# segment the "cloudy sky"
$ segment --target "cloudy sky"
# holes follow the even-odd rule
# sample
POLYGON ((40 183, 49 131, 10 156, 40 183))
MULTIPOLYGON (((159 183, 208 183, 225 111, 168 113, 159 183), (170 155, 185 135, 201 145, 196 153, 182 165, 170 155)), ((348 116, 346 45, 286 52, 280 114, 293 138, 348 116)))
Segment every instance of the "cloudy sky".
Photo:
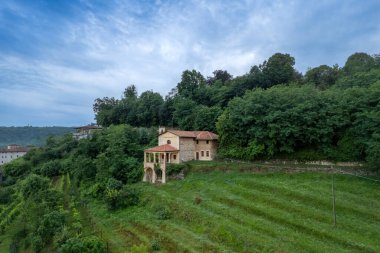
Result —
POLYGON ((296 68, 304 73, 307 68, 325 64, 342 66, 349 55, 355 52, 380 53, 380 0, 346 0, 293 1, 237 0, 216 1, 208 0, 168 1, 118 0, 0 0, 0 126, 22 126, 26 125, 41 126, 76 126, 94 122, 92 105, 95 98, 109 96, 120 97, 126 86, 136 84, 139 93, 148 90, 158 91, 164 96, 179 82, 182 71, 189 69, 197 69, 205 76, 210 76, 215 69, 224 69, 236 76, 248 72, 251 66, 261 63, 276 52, 289 53, 296 59, 296 68))

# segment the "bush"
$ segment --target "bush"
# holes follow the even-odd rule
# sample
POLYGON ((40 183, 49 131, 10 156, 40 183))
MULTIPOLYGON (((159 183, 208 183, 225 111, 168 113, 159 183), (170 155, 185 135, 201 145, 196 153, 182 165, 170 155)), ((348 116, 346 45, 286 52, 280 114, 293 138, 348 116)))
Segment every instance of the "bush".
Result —
POLYGON ((45 245, 49 243, 56 233, 60 232, 62 230, 65 223, 65 218, 64 214, 59 211, 53 211, 51 212, 46 214, 42 217, 39 225, 36 232, 43 240, 43 244, 45 245))
POLYGON ((148 253, 149 251, 148 252, 148 247, 146 245, 142 244, 138 245, 133 245, 129 252, 127 253, 148 253))
POLYGON ((49 179, 35 174, 31 174, 22 182, 21 186, 21 190, 22 196, 26 199, 30 197, 30 196, 37 195, 39 192, 44 191, 49 188, 50 181, 49 179))
POLYGON ((31 163, 21 158, 22 159, 18 159, 4 165, 3 164, 3 169, 5 176, 18 177, 20 177, 30 172, 32 168, 31 163))
POLYGON ((39 170, 39 173, 44 176, 51 177, 58 176, 60 173, 61 169, 61 165, 58 160, 52 160, 54 161, 49 161, 43 164, 39 170))
POLYGON ((113 189, 107 189, 105 195, 105 200, 109 209, 114 210, 120 208, 137 205, 139 202, 139 192, 135 189, 129 186, 124 186, 121 190, 113 189))
POLYGON ((180 173, 180 172, 185 170, 186 169, 186 165, 184 164, 167 164, 166 169, 166 173, 169 177, 171 175, 180 173))
POLYGON ((160 241, 155 239, 153 241, 152 239, 151 247, 152 251, 159 251, 161 248, 160 241))
POLYGON ((171 210, 166 206, 160 206, 162 205, 154 207, 154 212, 157 219, 162 220, 167 220, 171 218, 172 216, 171 210))
POLYGON ((89 237, 81 238, 70 238, 66 243, 62 245, 60 249, 62 253, 106 253, 107 249, 105 243, 97 237, 95 236, 87 236, 89 237))
POLYGON ((199 196, 197 196, 195 197, 193 202, 195 203, 193 204, 197 204, 197 205, 201 203, 202 202, 202 198, 199 196))
POLYGON ((0 188, 0 204, 6 204, 10 202, 11 200, 12 195, 14 192, 13 188, 9 187, 3 187, 5 188, 0 188))

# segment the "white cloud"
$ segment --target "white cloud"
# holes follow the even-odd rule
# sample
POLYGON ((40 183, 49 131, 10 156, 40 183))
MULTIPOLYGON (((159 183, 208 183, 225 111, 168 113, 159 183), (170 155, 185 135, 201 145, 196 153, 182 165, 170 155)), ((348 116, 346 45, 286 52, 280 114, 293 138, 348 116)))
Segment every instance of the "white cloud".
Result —
MULTIPOLYGON (((338 21, 345 23, 356 11, 346 3, 340 12, 343 16, 334 15, 333 11, 325 14, 334 3, 327 1, 310 4, 300 1, 216 1, 193 0, 175 3, 156 1, 154 6, 147 6, 140 2, 114 1, 108 9, 98 10, 92 1, 83 1, 89 7, 77 11, 80 19, 66 20, 57 31, 48 31, 57 45, 44 48, 38 58, 31 58, 21 55, 2 54, 0 66, 0 104, 28 109, 43 110, 47 115, 53 111, 84 119, 92 118, 92 102, 96 97, 111 96, 120 97, 125 87, 130 84, 135 84, 140 92, 153 89, 164 95, 180 81, 182 71, 195 68, 207 76, 217 69, 225 69, 235 76, 247 73, 252 65, 259 64, 277 51, 289 53, 296 57, 297 65, 303 71, 307 67, 329 62, 331 51, 339 50, 339 43, 334 41, 334 34, 338 32, 341 40, 348 34, 345 29, 338 21), (326 16, 339 25, 322 19, 326 16), (23 105, 21 97, 26 97, 27 104, 23 105)), ((359 37, 362 50, 376 50, 380 31, 378 22, 376 31, 363 40, 363 36, 359 37)), ((346 45, 346 51, 340 51, 333 58, 343 60, 342 56, 347 57, 347 50, 354 47, 358 40, 352 39, 346 45)), ((26 17, 30 14, 20 5, 13 4, 6 7, 26 17)))

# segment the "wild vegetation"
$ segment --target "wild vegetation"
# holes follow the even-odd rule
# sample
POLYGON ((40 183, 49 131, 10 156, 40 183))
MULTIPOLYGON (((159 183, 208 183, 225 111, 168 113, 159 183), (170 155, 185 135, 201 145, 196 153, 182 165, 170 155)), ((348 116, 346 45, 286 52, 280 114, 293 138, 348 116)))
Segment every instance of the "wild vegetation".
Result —
POLYGON ((380 158, 380 59, 378 55, 373 56, 363 53, 356 53, 350 56, 343 67, 323 65, 310 69, 303 75, 294 69, 295 59, 287 54, 276 53, 258 66, 253 66, 247 74, 233 78, 226 70, 215 70, 212 77, 205 78, 196 70, 187 70, 183 72, 181 80, 164 100, 158 92, 146 91, 137 96, 136 86, 127 87, 121 99, 109 98, 96 99, 94 107, 97 122, 105 126, 125 123, 137 127, 141 126, 145 127, 163 125, 188 130, 205 130, 217 132, 220 136, 220 157, 248 160, 275 158, 284 158, 306 160, 367 161, 370 167, 377 170, 380 158))
POLYGON ((23 157, 1 167, 2 179, 0 190, 0 228, 8 242, 7 246, 11 252, 51 252, 55 249, 65 253, 74 252, 107 252, 107 244, 90 228, 80 194, 80 187, 86 188, 88 196, 101 201, 111 210, 136 205, 139 200, 139 195, 131 184, 141 181, 142 171, 141 167, 143 156, 143 149, 152 141, 156 141, 156 129, 134 128, 124 125, 111 127, 94 135, 93 138, 77 141, 70 134, 60 138, 49 138, 44 148, 34 149, 23 157))

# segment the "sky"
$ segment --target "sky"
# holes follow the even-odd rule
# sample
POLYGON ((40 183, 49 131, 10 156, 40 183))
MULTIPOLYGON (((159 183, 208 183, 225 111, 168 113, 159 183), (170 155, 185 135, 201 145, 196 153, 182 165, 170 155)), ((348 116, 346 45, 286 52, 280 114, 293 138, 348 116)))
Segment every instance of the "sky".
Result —
POLYGON ((309 68, 324 64, 344 66, 347 57, 356 52, 365 52, 372 55, 380 53, 380 0, 318 0, 280 0, 276 1, 260 0, 219 0, 156 1, 142 0, 0 0, 0 126, 79 126, 95 122, 92 107, 94 100, 101 97, 113 97, 120 98, 125 88, 132 84, 136 85, 139 94, 147 90, 153 90, 164 96, 177 85, 184 70, 196 69, 206 77, 211 76, 213 71, 219 69, 226 70, 234 76, 243 75, 254 65, 258 65, 275 53, 288 53, 296 59, 295 69, 303 73, 309 68))

